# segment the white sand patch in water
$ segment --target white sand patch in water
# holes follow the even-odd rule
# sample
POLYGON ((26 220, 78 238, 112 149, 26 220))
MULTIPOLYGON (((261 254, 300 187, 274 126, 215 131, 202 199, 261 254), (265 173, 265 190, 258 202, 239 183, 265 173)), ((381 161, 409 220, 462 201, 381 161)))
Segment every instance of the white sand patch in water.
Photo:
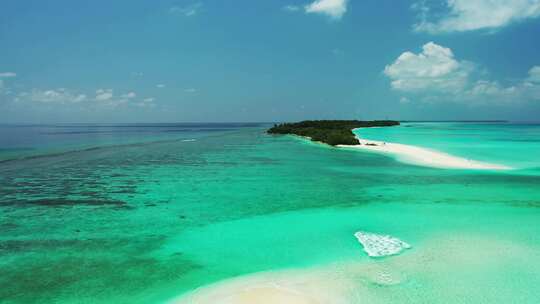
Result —
POLYGON ((354 290, 354 284, 338 271, 318 270, 294 270, 260 273, 228 280, 212 285, 198 289, 172 302, 176 304, 274 304, 319 304, 323 303, 342 304, 351 303, 351 290, 354 290))
POLYGON ((455 156, 438 151, 430 149, 409 145, 361 139, 357 137, 361 145, 339 145, 338 147, 355 149, 386 154, 396 157, 400 161, 411 164, 430 167, 450 169, 464 169, 487 170, 508 170, 513 168, 503 165, 495 164, 477 161, 455 156))
POLYGON ((410 253, 381 259, 363 259, 341 262, 309 269, 287 270, 258 273, 227 280, 197 289, 172 301, 173 304, 357 304, 365 303, 374 304, 399 303, 499 303, 498 299, 505 299, 516 295, 516 286, 508 285, 503 276, 490 275, 500 270, 501 265, 512 268, 519 267, 535 274, 540 271, 535 263, 524 269, 530 262, 540 258, 538 251, 524 243, 479 235, 453 233, 435 236, 425 241, 410 253), (481 284, 488 286, 497 285, 497 292, 493 294, 478 293, 477 287, 481 284))
MULTIPOLYGON (((405 280, 405 276, 382 264, 358 263, 348 263, 337 263, 316 268, 297 270, 289 270, 259 273, 227 280, 195 290, 173 301, 174 304, 211 304, 215 303, 224 304, 277 304, 344 304, 368 302, 378 303, 370 289, 375 287, 392 286, 400 284, 405 280)), ((384 256, 396 254, 411 246, 406 243, 394 237, 358 231, 355 235, 364 246, 367 253, 371 256, 384 256)))

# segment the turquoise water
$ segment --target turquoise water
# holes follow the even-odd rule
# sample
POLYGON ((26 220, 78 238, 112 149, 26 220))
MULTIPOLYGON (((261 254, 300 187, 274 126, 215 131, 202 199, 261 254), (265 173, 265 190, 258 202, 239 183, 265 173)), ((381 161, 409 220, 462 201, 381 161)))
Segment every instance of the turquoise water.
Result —
MULTIPOLYGON (((263 133, 267 125, 192 126, 181 132, 156 132, 153 126, 145 126, 128 136, 113 125, 104 141, 86 133, 62 135, 51 143, 51 135, 32 130, 34 138, 22 144, 4 135, 1 141, 4 161, 0 163, 0 286, 0 303, 162 303, 199 287, 237 276, 271 270, 311 268, 343 261, 375 266, 402 279, 393 286, 380 286, 363 277, 358 280, 359 289, 367 290, 374 303, 538 303, 540 278, 540 174, 538 142, 540 125, 497 124, 411 124, 402 127, 359 130, 362 137, 419 145, 466 157, 516 166, 519 170, 495 171, 445 170, 407 165, 383 155, 332 148, 289 136, 270 136, 263 133), (353 235, 359 230, 392 235, 414 246, 399 256, 378 259, 368 258, 353 235), (32 154, 12 155, 19 147, 30 148, 32 154)), ((3 134, 21 134, 5 128, 3 134)))
POLYGON ((540 138, 537 124, 523 123, 448 123, 405 123, 393 128, 380 128, 356 130, 356 134, 363 138, 368 139, 420 146, 435 149, 455 155, 476 160, 501 164, 520 169, 540 168, 540 157, 534 157, 540 154, 540 138))

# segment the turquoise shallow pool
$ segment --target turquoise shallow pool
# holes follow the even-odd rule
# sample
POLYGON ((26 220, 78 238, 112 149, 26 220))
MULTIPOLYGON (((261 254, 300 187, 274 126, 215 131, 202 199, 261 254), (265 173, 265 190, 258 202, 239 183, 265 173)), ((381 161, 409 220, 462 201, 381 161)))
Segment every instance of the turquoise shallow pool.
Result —
POLYGON ((376 284, 365 278, 358 279, 358 287, 369 292, 375 303, 540 303, 540 227, 540 125, 440 123, 410 123, 400 127, 358 130, 361 137, 422 146, 469 158, 514 166, 520 169, 502 172, 488 171, 445 170, 407 165, 382 155, 331 148, 289 136, 269 136, 264 133, 266 125, 202 126, 185 131, 148 131, 149 125, 128 135, 112 126, 106 138, 81 134, 50 138, 50 134, 33 134, 34 140, 20 142, 3 138, 3 160, 0 164, 0 285, 0 303, 161 303, 199 287, 237 276, 271 270, 311 268, 344 261, 368 265, 400 277, 399 283, 389 286, 376 284), (353 235, 360 230, 395 236, 411 244, 413 248, 398 256, 379 259, 368 258, 353 235), (20 147, 32 152, 13 156, 20 147))

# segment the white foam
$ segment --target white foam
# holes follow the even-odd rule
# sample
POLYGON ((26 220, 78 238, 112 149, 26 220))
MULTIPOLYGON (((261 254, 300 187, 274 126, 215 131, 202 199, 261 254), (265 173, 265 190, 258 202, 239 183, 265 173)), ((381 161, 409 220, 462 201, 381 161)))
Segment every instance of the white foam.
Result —
POLYGON ((387 235, 382 235, 360 231, 355 233, 355 236, 362 245, 364 247, 364 251, 371 257, 380 257, 399 254, 403 250, 412 248, 409 244, 391 236, 387 235))

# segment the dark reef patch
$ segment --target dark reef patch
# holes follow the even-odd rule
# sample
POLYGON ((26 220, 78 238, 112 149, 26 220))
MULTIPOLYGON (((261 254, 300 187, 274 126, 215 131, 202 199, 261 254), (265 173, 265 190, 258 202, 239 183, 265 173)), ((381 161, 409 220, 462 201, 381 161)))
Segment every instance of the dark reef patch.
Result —
POLYGON ((86 258, 71 256, 57 259, 53 259, 42 256, 20 263, 13 263, 5 267, 0 268, 0 297, 2 301, 22 303, 50 303, 58 301, 58 296, 67 295, 68 298, 62 298, 67 302, 76 302, 80 303, 89 301, 105 303, 120 295, 131 295, 135 292, 143 294, 151 288, 176 281, 192 271, 202 268, 202 266, 191 261, 182 256, 176 256, 162 260, 144 257, 129 257, 120 259, 116 257, 86 258), (40 294, 40 299, 34 298, 36 294, 40 294))
POLYGON ((100 206, 107 206, 124 207, 129 208, 129 206, 126 202, 117 200, 93 199, 75 199, 53 198, 46 199, 20 200, 0 201, 0 206, 26 205, 49 206, 53 207, 56 206, 73 206, 77 205, 100 206))

